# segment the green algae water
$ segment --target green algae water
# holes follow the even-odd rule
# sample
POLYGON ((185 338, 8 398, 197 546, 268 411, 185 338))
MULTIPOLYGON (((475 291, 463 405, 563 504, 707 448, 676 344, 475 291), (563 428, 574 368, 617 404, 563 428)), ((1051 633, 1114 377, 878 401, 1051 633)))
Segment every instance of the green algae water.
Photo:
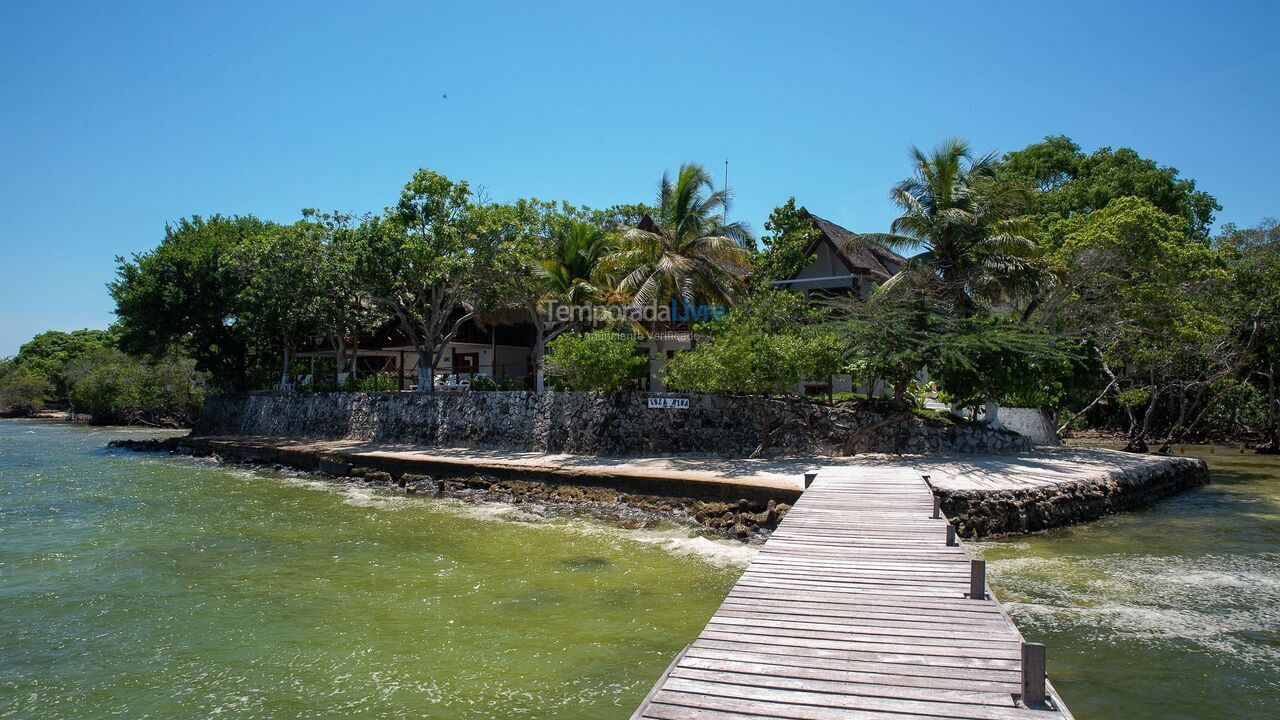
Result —
MULTIPOLYGON (((391 496, 302 476, 103 449, 108 439, 145 433, 26 421, 0 421, 0 718, 626 718, 679 649, 695 637, 734 582, 751 550, 690 536, 684 528, 634 532, 587 520, 539 520, 504 507, 391 496)), ((976 545, 988 560, 993 585, 1028 638, 1047 643, 1054 682, 1078 718, 1274 718, 1280 687, 1280 460, 1220 450, 1208 458, 1214 483, 1146 510, 1045 534, 976 545)))
POLYGON ((627 718, 676 653, 695 637, 740 574, 738 547, 690 537, 687 530, 630 531, 587 520, 513 520, 510 513, 450 501, 397 497, 297 476, 103 449, 107 440, 141 433, 36 421, 0 421, 0 718, 627 718))
POLYGON ((1187 452, 1208 460, 1212 484, 1167 500, 1151 508, 1045 534, 977 545, 989 564, 989 579, 1025 637, 1047 644, 1050 676, 1074 714, 1080 719, 1183 718, 1280 718, 1280 458, 1238 453, 1236 449, 1187 448, 1187 452))

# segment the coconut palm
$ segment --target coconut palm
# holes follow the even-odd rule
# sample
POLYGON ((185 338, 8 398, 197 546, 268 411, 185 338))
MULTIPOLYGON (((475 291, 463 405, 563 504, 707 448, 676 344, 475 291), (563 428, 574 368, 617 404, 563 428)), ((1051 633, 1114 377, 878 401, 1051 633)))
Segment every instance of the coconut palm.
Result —
POLYGON ((571 305, 584 305, 599 300, 602 294, 598 270, 598 264, 608 251, 608 236, 602 228, 586 221, 574 220, 558 229, 552 238, 549 257, 540 260, 534 268, 535 273, 542 279, 546 292, 546 300, 571 305))
POLYGON ((534 263, 532 269, 539 282, 540 295, 528 308, 536 333, 531 357, 536 368, 535 387, 538 393, 544 390, 544 359, 547 343, 569 328, 582 325, 576 321, 561 321, 550 319, 547 314, 554 306, 580 307, 596 303, 604 297, 605 284, 600 279, 600 262, 609 248, 608 235, 602 228, 589 222, 574 220, 561 225, 553 233, 547 248, 548 254, 534 263))
POLYGON ((879 292, 888 293, 912 287, 931 291, 954 306, 956 313, 967 314, 975 297, 998 301, 1021 289, 1031 278, 1032 268, 1029 262, 1036 252, 1035 243, 1027 237, 1033 228, 1022 216, 1026 195, 1024 189, 997 183, 994 172, 996 163, 994 154, 975 159, 967 142, 954 138, 943 143, 927 154, 914 146, 910 153, 915 167, 913 176, 895 185, 889 196, 904 213, 892 222, 889 233, 870 233, 861 238, 905 252, 918 248, 901 272, 882 286, 879 292))
POLYGON ((749 256, 746 246, 754 240, 746 226, 739 222, 725 223, 722 218, 730 203, 727 190, 715 190, 711 177, 701 165, 685 163, 680 169, 674 183, 666 172, 660 182, 656 214, 645 222, 624 231, 619 248, 604 259, 603 268, 616 278, 619 294, 639 305, 660 304, 677 299, 689 305, 700 303, 733 303, 744 295, 749 256))

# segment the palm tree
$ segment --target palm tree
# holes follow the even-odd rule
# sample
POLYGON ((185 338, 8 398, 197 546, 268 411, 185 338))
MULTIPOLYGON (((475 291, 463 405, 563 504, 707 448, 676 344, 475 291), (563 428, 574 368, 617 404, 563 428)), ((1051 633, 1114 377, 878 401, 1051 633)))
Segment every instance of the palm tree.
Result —
POLYGON ((550 256, 539 261, 533 270, 542 279, 546 292, 545 299, 570 305, 584 305, 598 300, 602 294, 597 266, 608 250, 608 236, 602 228, 585 221, 575 220, 558 229, 552 238, 550 256))
POLYGON ((541 284, 542 296, 528 308, 536 333, 532 357, 536 369, 535 388, 540 394, 545 389, 544 360, 547 343, 569 328, 580 323, 575 321, 558 321, 547 318, 545 305, 563 305, 571 308, 592 305, 604 296, 604 284, 600 279, 600 262, 609 249, 608 235, 602 228, 589 222, 574 220, 556 229, 550 239, 549 254, 535 263, 533 269, 541 284))
POLYGON ((951 304, 956 314, 968 315, 975 297, 991 300, 1005 299, 1029 283, 1036 246, 1027 236, 1034 227, 1022 215, 1027 195, 1024 189, 999 183, 995 176, 996 158, 991 154, 975 159, 967 142, 951 138, 927 154, 914 146, 910 152, 914 165, 914 175, 893 187, 889 197, 904 211, 892 224, 889 233, 862 235, 865 241, 876 242, 902 252, 919 249, 900 273, 881 286, 882 294, 913 287, 926 290, 951 304))
POLYGON ((639 305, 660 304, 676 298, 689 306, 699 303, 734 303, 745 294, 745 278, 748 272, 749 254, 746 248, 753 239, 747 227, 739 222, 726 223, 723 219, 731 200, 726 190, 715 190, 711 177, 701 165, 682 164, 674 183, 666 172, 660 182, 656 215, 637 226, 624 230, 620 247, 605 258, 603 268, 618 280, 616 288, 620 295, 639 305))

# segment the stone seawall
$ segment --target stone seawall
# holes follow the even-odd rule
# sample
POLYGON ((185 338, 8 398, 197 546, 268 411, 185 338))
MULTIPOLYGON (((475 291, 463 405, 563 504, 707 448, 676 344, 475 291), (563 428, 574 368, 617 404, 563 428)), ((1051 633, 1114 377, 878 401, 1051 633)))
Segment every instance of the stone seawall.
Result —
POLYGON ((1127 467, 1104 470, 1093 468, 1084 473, 1085 477, 1004 488, 976 488, 956 489, 935 483, 935 493, 940 497, 943 510, 962 537, 982 537, 1029 533, 1091 521, 1108 515, 1149 506, 1182 491, 1208 484, 1210 479, 1207 464, 1201 459, 1181 457, 1143 456, 1132 456, 1143 461, 1127 467))
POLYGON ((265 436, 325 440, 344 439, 423 446, 492 448, 614 456, 692 455, 746 458, 760 445, 762 435, 772 436, 769 454, 839 456, 870 452, 910 454, 941 453, 1013 453, 1029 451, 1032 443, 1022 435, 963 422, 953 424, 907 416, 892 416, 846 407, 815 404, 800 398, 691 396, 689 409, 649 409, 646 393, 609 394, 558 392, 540 394, 515 391, 428 395, 400 393, 247 394, 208 398, 193 435, 265 436))

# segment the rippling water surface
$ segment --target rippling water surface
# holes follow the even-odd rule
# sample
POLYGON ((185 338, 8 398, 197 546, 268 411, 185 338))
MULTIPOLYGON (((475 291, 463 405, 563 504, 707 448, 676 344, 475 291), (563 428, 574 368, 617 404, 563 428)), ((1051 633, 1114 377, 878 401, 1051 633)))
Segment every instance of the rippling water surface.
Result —
POLYGON ((0 718, 334 718, 626 718, 679 649, 694 638, 732 585, 747 554, 740 546, 691 537, 686 530, 628 531, 588 520, 520 521, 501 508, 377 494, 311 479, 103 449, 107 439, 133 433, 35 421, 0 421, 0 718))
POLYGON ((1041 535, 981 544, 993 585, 1028 639, 1047 644, 1051 678, 1078 718, 1247 718, 1261 720, 1280 717, 1280 458, 1244 454, 1228 448, 1187 448, 1210 462, 1212 485, 1182 494, 1150 509, 1041 535))
MULTIPOLYGON (((108 439, 138 432, 92 429, 46 422, 0 421, 0 718, 409 718, 626 718, 679 648, 693 639, 727 592, 752 550, 692 536, 683 527, 633 532, 586 520, 537 520, 503 507, 384 495, 311 478, 102 449, 108 439)), ((1046 642, 1054 681, 1078 718, 1276 718, 1280 709, 1280 460, 1220 450, 1209 456, 1214 483, 1146 510, 1042 535, 980 544, 997 591, 1029 639, 1046 642)))

